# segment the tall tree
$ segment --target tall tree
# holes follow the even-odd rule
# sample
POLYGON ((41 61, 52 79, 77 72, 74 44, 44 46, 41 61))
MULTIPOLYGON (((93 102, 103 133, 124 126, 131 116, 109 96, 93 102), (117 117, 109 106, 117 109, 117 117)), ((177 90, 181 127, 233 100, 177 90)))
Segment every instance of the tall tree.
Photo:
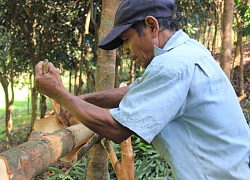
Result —
POLYGON ((12 144, 11 134, 13 122, 12 117, 12 109, 14 101, 14 69, 13 65, 14 63, 13 50, 13 46, 15 37, 13 35, 12 37, 12 41, 8 51, 8 42, 4 41, 6 42, 5 46, 4 51, 0 53, 1 55, 0 78, 0 82, 3 88, 5 95, 5 114, 4 118, 6 127, 6 148, 8 149, 12 144))
MULTIPOLYGON (((234 13, 237 24, 237 40, 236 44, 235 53, 233 64, 233 69, 236 62, 240 62, 239 69, 239 83, 238 96, 242 97, 245 96, 244 87, 244 70, 243 53, 244 55, 243 46, 243 36, 244 20, 244 16, 249 7, 248 8, 248 4, 249 0, 237 0, 239 1, 235 1, 235 8, 234 13)), ((233 76, 233 70, 231 74, 233 76)), ((232 77, 231 77, 232 80, 234 78, 232 77)))
MULTIPOLYGON (((108 51, 100 50, 97 63, 96 78, 96 83, 95 87, 96 91, 100 91, 114 88, 115 82, 115 76, 116 54, 116 50, 108 51)), ((94 145, 90 150, 88 158, 88 165, 87 178, 91 180, 101 179, 103 180, 108 179, 108 159, 107 154, 101 143, 94 145)), ((113 18, 117 8, 121 1, 122 0, 116 0, 112 1, 108 0, 102 0, 102 15, 101 24, 99 30, 99 39, 103 39, 106 34, 110 31, 113 25, 113 18)))
POLYGON ((234 0, 224 0, 224 7, 222 19, 222 45, 220 55, 220 64, 222 68, 230 80, 231 61, 232 52, 232 30, 233 16, 234 4, 234 0))
POLYGON ((4 14, 4 8, 5 3, 2 3, 1 11, 0 15, 1 19, 0 21, 2 26, 0 32, 1 37, 0 40, 0 83, 2 86, 4 91, 5 109, 4 118, 6 130, 6 147, 7 149, 12 146, 12 142, 11 133, 13 124, 12 115, 12 111, 14 100, 14 77, 17 76, 18 70, 15 65, 17 64, 15 61, 13 53, 14 53, 15 42, 16 38, 16 33, 15 26, 11 23, 6 20, 7 18, 4 14))

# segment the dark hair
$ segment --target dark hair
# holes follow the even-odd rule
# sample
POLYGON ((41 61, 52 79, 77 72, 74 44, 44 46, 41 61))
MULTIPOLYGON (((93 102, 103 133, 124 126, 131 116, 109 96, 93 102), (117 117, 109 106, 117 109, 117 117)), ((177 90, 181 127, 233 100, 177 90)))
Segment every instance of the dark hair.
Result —
MULTIPOLYGON (((166 17, 159 17, 161 18, 156 18, 157 20, 161 31, 168 29, 171 31, 176 31, 180 29, 179 22, 178 20, 172 18, 166 17)), ((141 35, 145 27, 146 27, 145 20, 142 20, 138 21, 130 27, 136 30, 139 35, 141 35)))

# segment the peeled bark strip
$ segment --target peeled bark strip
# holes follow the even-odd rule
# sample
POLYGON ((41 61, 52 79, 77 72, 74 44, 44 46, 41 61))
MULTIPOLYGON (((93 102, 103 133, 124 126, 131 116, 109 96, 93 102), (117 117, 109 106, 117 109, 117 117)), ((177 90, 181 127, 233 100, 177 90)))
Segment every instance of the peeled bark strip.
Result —
POLYGON ((89 141, 85 143, 87 144, 81 145, 80 145, 74 148, 70 153, 65 156, 59 159, 65 162, 71 162, 69 163, 74 164, 79 160, 86 154, 89 149, 101 140, 101 136, 97 134, 95 134, 88 140, 89 141))
POLYGON ((61 122, 62 123, 68 127, 68 126, 72 125, 67 118, 64 111, 63 110, 62 106, 57 103, 52 99, 50 97, 50 101, 55 111, 57 116, 61 122))
POLYGON ((134 155, 131 143, 131 138, 129 138, 121 143, 120 145, 121 147, 121 162, 119 162, 112 145, 109 140, 108 140, 104 138, 101 142, 105 149, 107 153, 113 168, 116 174, 118 180, 134 180, 134 155))
POLYGON ((73 134, 70 130, 66 129, 62 129, 53 133, 47 134, 35 131, 31 133, 31 140, 27 141, 27 142, 16 147, 8 150, 0 154, 0 180, 8 180, 10 179, 15 180, 19 180, 30 179, 42 173, 48 167, 60 158, 64 156, 70 152, 75 146, 75 138, 73 134))
POLYGON ((34 130, 37 131, 45 133, 53 133, 54 131, 62 129, 67 128, 67 126, 60 122, 60 121, 57 115, 53 115, 55 116, 51 116, 41 119, 37 119, 34 123, 34 130))
POLYGON ((118 159, 111 143, 110 140, 108 140, 104 138, 104 139, 101 140, 101 142, 107 153, 113 168, 115 172, 116 176, 118 180, 122 180, 123 178, 123 173, 124 175, 123 168, 122 169, 121 164, 118 159))
POLYGON ((131 138, 128 138, 128 139, 124 141, 120 144, 121 148, 121 164, 123 169, 124 175, 124 180, 130 179, 128 180, 134 180, 135 176, 134 178, 134 157, 135 157, 132 146, 131 142, 131 138))

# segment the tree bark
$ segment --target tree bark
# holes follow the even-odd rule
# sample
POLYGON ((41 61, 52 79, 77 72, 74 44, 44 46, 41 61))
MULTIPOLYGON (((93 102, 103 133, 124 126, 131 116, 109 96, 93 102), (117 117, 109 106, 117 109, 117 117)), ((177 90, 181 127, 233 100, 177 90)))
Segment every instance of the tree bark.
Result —
POLYGON ((15 92, 14 94, 14 55, 13 57, 14 49, 16 32, 14 27, 12 27, 12 31, 11 42, 10 48, 8 52, 10 59, 9 63, 6 56, 6 63, 3 64, 3 69, 1 73, 0 71, 0 82, 3 88, 5 96, 5 114, 4 118, 6 131, 6 147, 7 149, 11 147, 12 145, 11 133, 13 124, 12 115, 12 109, 15 97, 14 99, 15 92), (10 87, 10 94, 9 91, 9 85, 10 87), (11 94, 11 98, 10 96, 11 94))
POLYGON ((214 22, 214 34, 212 44, 212 49, 211 51, 213 55, 215 55, 217 38, 218 30, 219 18, 219 14, 220 10, 219 12, 220 7, 219 9, 220 6, 218 1, 215 1, 215 6, 216 8, 214 12, 214 19, 215 17, 214 22))
POLYGON ((236 12, 236 17, 238 33, 237 37, 236 50, 235 57, 235 61, 239 61, 240 62, 239 75, 239 89, 237 93, 239 97, 240 96, 244 95, 244 70, 243 53, 243 43, 242 45, 243 31, 242 20, 239 14, 237 13, 236 12))
POLYGON ((31 140, 23 144, 4 152, 0 154, 0 179, 6 180, 9 179, 14 179, 18 180, 25 179, 30 179, 38 175, 43 172, 46 168, 56 161, 61 157, 67 154, 75 147, 74 140, 74 136, 70 130, 66 129, 62 129, 62 130, 55 132, 51 134, 45 134, 38 132, 34 131, 31 135, 31 140))
MULTIPOLYGON (((238 8, 235 9, 235 14, 237 25, 237 41, 235 51, 234 62, 240 62, 239 65, 239 86, 238 93, 237 91, 238 96, 243 98, 246 96, 244 90, 244 63, 243 54, 244 54, 242 38, 243 40, 243 23, 244 23, 242 19, 241 14, 245 14, 246 10, 247 10, 246 8, 240 9, 239 7, 244 6, 242 7, 247 6, 249 0, 245 0, 241 2, 240 6, 238 6, 238 8)), ((233 72, 230 74, 233 75, 233 72)), ((233 68, 235 67, 233 66, 232 66, 233 68)), ((232 76, 231 79, 233 78, 232 76)), ((234 63, 233 64, 234 66, 234 63)))
POLYGON ((40 114, 40 118, 44 118, 46 114, 47 109, 46 100, 46 96, 42 94, 40 94, 40 110, 41 110, 40 114))
MULTIPOLYGON (((100 91, 114 88, 115 80, 115 70, 116 50, 108 51, 100 50, 99 53, 97 64, 95 87, 95 91, 100 91)), ((88 156, 88 164, 87 179, 92 180, 100 179, 104 180, 108 180, 108 159, 107 154, 100 142, 90 149, 88 156)), ((121 0, 110 1, 108 0, 102 0, 102 17, 101 24, 99 30, 99 39, 103 39, 105 35, 109 32, 113 25, 114 16, 117 8, 121 1, 121 0)))
POLYGON ((116 174, 117 179, 120 180, 134 180, 134 173, 135 175, 134 168, 134 155, 131 143, 131 138, 129 138, 121 143, 121 161, 120 163, 117 157, 110 141, 104 138, 101 142, 105 148, 106 152, 107 151, 109 159, 116 174))
POLYGON ((31 92, 31 100, 32 108, 31 123, 30 132, 34 131, 33 130, 34 124, 34 122, 37 117, 37 102, 38 92, 35 87, 32 87, 31 92))
POLYGON ((30 179, 38 175, 44 171, 49 166, 60 158, 65 161, 73 163, 80 159, 79 155, 81 156, 89 150, 96 142, 100 140, 94 133, 82 124, 75 125, 65 128, 65 125, 61 123, 57 118, 57 116, 51 116, 44 119, 40 119, 36 121, 34 128, 40 131, 33 131, 30 136, 29 141, 16 147, 4 152, 0 154, 0 180, 15 179, 30 179), (79 149, 81 149, 80 153, 77 153, 79 149), (70 152, 75 151, 72 153, 70 152))
POLYGON ((224 0, 224 4, 223 19, 222 24, 223 22, 222 29, 222 44, 220 56, 220 64, 222 68, 226 74, 229 79, 230 79, 231 62, 231 58, 232 52, 231 53, 232 47, 232 31, 233 15, 234 1, 232 0, 224 0))
POLYGON ((9 85, 8 79, 4 78, 1 72, 0 73, 0 81, 2 85, 5 95, 5 116, 4 116, 6 131, 6 148, 8 149, 11 145, 11 137, 12 123, 12 108, 14 101, 13 95, 14 95, 12 91, 12 100, 9 100, 9 96, 8 83, 9 85))

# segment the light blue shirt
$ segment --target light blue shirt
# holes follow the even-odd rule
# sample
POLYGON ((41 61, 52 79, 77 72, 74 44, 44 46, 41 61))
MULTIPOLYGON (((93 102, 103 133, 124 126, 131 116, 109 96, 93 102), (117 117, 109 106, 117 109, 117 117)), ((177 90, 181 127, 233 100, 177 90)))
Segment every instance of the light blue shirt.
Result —
POLYGON ((146 69, 143 75, 130 85, 130 89, 121 102, 118 108, 110 109, 111 115, 120 123, 133 131, 148 142, 152 144, 159 153, 168 163, 172 168, 175 179, 186 180, 201 180, 205 179, 212 180, 250 180, 249 160, 250 156, 250 132, 238 101, 234 90, 225 74, 206 48, 196 41, 189 38, 181 29, 172 36, 163 49, 155 47, 155 56, 146 69))

